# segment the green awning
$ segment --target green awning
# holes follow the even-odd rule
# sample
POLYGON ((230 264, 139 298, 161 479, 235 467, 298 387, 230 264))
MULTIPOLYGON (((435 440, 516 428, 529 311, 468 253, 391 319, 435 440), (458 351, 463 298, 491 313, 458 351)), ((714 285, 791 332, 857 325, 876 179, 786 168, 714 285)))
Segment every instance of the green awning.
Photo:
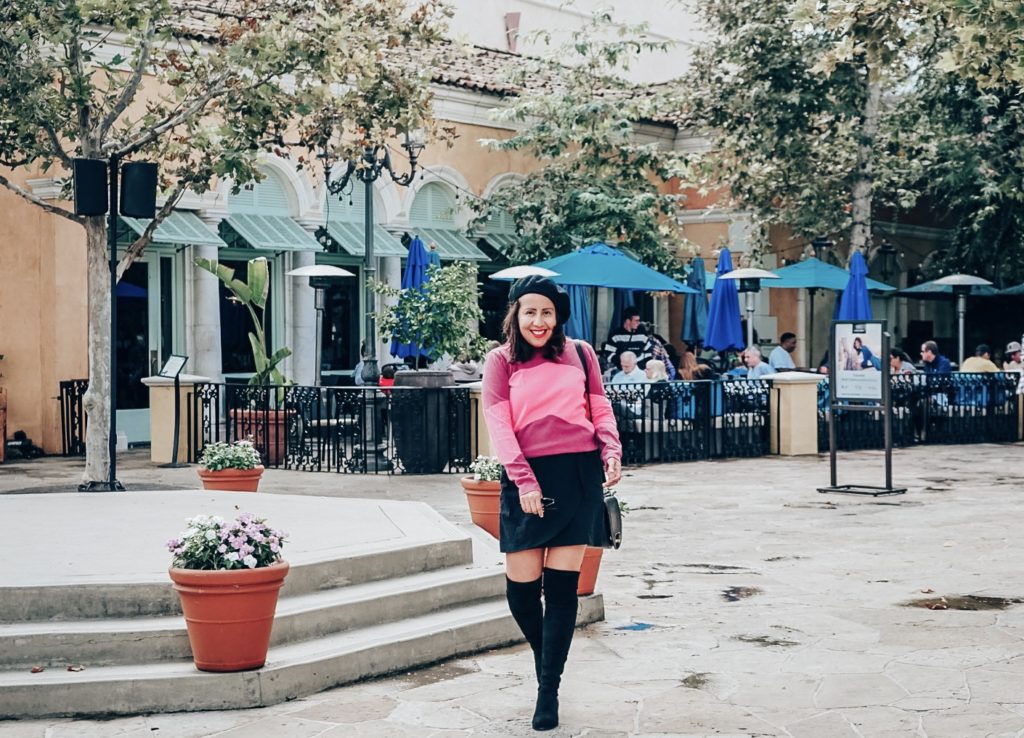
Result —
POLYGON ((471 241, 457 231, 441 229, 412 227, 411 232, 420 237, 428 248, 431 243, 435 243, 441 260, 489 261, 488 257, 471 241))
POLYGON ((512 250, 518 238, 515 234, 499 233, 489 233, 485 232, 480 235, 489 244, 495 249, 504 255, 508 255, 512 250))
POLYGON ((249 246, 255 249, 274 251, 320 251, 325 250, 315 238, 291 218, 283 215, 230 214, 221 224, 228 227, 249 246))
MULTIPOLYGON (((204 245, 222 247, 227 247, 226 243, 213 232, 191 211, 172 211, 158 226, 155 230, 152 239, 153 243, 175 245, 204 245)), ((152 221, 148 219, 142 219, 122 216, 121 219, 137 236, 141 236, 152 221)))
MULTIPOLYGON (((344 221, 330 220, 326 226, 326 230, 331 239, 336 242, 347 254, 361 257, 365 256, 365 229, 364 224, 344 221)), ((389 256, 408 257, 408 251, 399 240, 386 231, 382 226, 375 225, 373 229, 374 239, 373 249, 375 256, 385 257, 389 256)))

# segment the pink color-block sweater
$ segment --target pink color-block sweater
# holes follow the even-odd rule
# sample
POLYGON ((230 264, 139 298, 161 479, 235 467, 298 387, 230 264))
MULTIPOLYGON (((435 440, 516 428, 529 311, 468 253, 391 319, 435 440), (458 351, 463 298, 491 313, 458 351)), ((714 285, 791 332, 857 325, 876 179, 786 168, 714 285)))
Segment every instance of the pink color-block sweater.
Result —
POLYGON ((590 344, 582 343, 590 367, 586 374, 572 341, 568 339, 562 354, 553 360, 544 359, 538 351, 526 362, 512 363, 506 346, 495 348, 487 356, 483 374, 482 400, 490 438, 509 478, 523 494, 541 489, 526 459, 557 454, 592 451, 600 447, 602 461, 621 457, 622 452, 613 411, 606 397, 599 373, 597 356, 590 344), (584 379, 594 420, 588 417, 584 379))

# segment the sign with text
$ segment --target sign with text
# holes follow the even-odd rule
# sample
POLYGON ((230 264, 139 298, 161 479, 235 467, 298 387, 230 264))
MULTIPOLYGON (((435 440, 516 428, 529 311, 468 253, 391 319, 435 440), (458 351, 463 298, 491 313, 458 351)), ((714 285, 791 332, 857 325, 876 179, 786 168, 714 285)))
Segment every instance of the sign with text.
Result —
POLYGON ((881 401, 883 397, 883 362, 888 361, 888 357, 882 355, 882 345, 883 321, 834 321, 832 364, 835 374, 835 400, 854 400, 881 401))

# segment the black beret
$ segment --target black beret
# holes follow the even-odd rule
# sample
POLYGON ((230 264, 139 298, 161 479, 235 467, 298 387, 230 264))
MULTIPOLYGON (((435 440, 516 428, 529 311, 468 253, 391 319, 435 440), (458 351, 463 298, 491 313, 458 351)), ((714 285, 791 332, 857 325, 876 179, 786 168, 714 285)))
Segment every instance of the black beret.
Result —
POLYGON ((570 300, 565 290, 550 279, 539 275, 529 275, 518 280, 512 285, 509 295, 509 302, 512 303, 527 294, 540 294, 550 299, 555 307, 557 320, 559 325, 566 323, 570 316, 570 300))

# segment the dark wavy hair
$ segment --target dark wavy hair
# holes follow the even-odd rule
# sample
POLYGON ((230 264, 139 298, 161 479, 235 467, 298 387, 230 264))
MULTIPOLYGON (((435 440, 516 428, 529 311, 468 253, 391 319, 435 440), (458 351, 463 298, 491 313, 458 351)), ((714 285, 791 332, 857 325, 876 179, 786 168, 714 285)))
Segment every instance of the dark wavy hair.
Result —
MULTIPOLYGON (((504 336, 512 363, 524 362, 532 358, 536 349, 528 343, 519 330, 518 317, 520 302, 517 300, 510 304, 502 325, 502 332, 504 336)), ((553 359, 559 356, 565 348, 566 338, 562 325, 556 325, 548 341, 540 351, 544 359, 553 359)))

